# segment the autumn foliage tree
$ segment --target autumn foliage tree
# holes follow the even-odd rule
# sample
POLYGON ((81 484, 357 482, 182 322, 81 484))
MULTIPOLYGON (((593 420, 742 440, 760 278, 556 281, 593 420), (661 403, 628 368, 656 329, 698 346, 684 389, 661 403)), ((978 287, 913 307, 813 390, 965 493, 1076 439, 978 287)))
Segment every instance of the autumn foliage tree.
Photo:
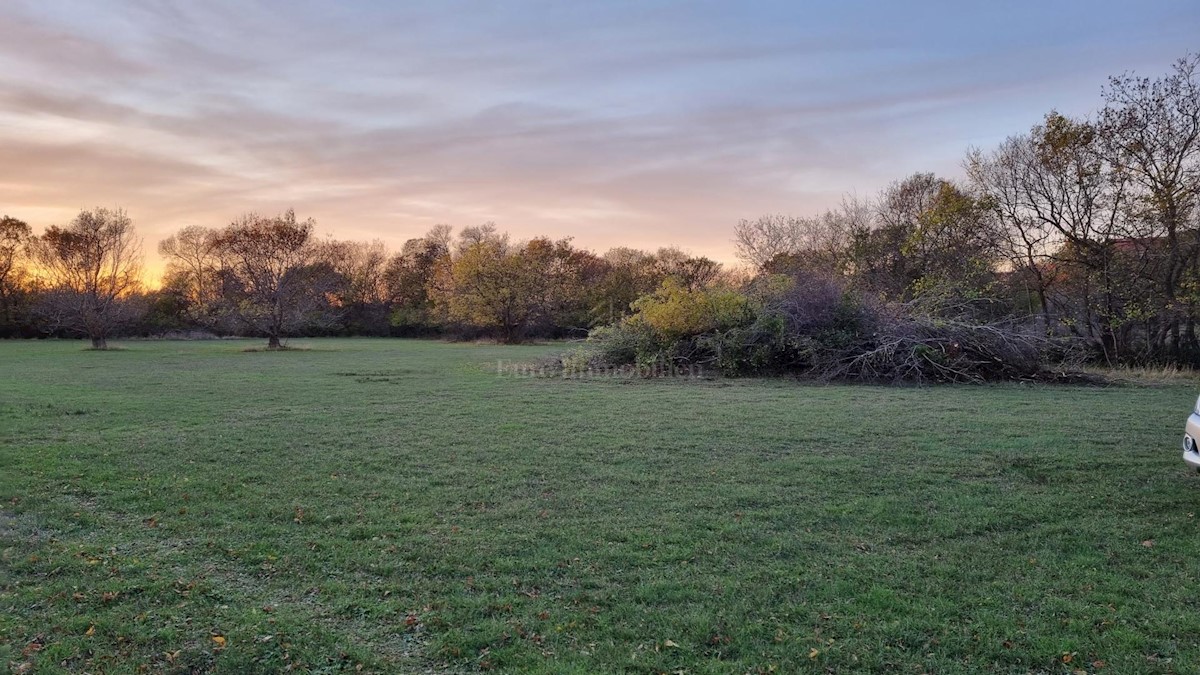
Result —
POLYGON ((450 320, 468 324, 493 332, 503 342, 519 342, 532 331, 545 336, 558 332, 585 335, 590 322, 589 290, 604 273, 604 262, 592 253, 572 247, 569 239, 552 240, 544 237, 517 244, 490 229, 468 229, 461 235, 456 255, 451 258, 446 274, 447 280, 437 291, 439 299, 447 307, 450 320))
POLYGON ((539 311, 538 288, 541 282, 535 270, 525 265, 519 248, 511 246, 505 237, 489 237, 467 243, 453 261, 449 270, 450 280, 446 302, 451 319, 495 331, 500 339, 507 343, 519 342, 539 311))
POLYGON ((216 238, 216 247, 222 263, 221 277, 224 308, 251 333, 267 336, 269 349, 281 349, 282 338, 304 328, 330 324, 340 312, 329 302, 339 283, 339 277, 329 264, 320 259, 320 250, 313 240, 315 220, 297 221, 293 209, 277 216, 269 217, 247 214, 225 228, 216 238))
POLYGON ((423 334, 436 330, 441 321, 435 302, 440 295, 439 285, 449 280, 450 252, 450 230, 448 226, 437 226, 423 237, 407 240, 400 251, 389 260, 383 276, 387 298, 390 305, 392 326, 401 334, 423 334))
POLYGON ((36 309, 49 329, 70 331, 88 336, 94 349, 107 349, 107 339, 116 329, 136 318, 139 311, 134 294, 140 289, 142 255, 140 239, 136 236, 131 219, 123 210, 99 208, 82 212, 66 227, 52 226, 31 242, 30 248, 43 289, 36 309))

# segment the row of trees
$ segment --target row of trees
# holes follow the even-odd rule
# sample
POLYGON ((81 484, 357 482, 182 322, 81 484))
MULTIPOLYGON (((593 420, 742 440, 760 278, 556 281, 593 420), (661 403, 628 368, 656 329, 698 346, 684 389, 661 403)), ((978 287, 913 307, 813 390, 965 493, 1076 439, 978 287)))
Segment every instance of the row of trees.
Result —
POLYGON ((945 314, 1028 319, 1049 336, 1077 337, 1106 362, 1164 362, 1200 364, 1200 207, 1200 82, 1196 79, 1200 55, 1179 60, 1168 75, 1155 79, 1127 75, 1111 78, 1103 93, 1103 107, 1089 119, 1074 119, 1052 111, 1043 122, 989 150, 971 149, 964 163, 966 178, 960 182, 918 173, 890 186, 874 199, 849 200, 839 208, 812 218, 770 216, 737 224, 736 240, 739 256, 762 273, 820 273, 888 302, 916 302, 945 314))
POLYGON ((0 299, 3 303, 0 328, 7 335, 81 334, 91 338, 94 348, 104 348, 108 337, 117 334, 154 334, 200 330, 220 335, 253 335, 267 338, 269 348, 279 348, 286 336, 323 334, 491 336, 509 343, 533 337, 584 336, 592 326, 613 321, 629 313, 631 304, 669 278, 696 289, 714 283, 722 274, 720 264, 667 247, 654 253, 625 248, 613 249, 602 256, 574 247, 568 239, 537 238, 517 243, 490 224, 465 228, 456 235, 441 224, 392 255, 381 242, 353 242, 318 238, 314 220, 299 220, 292 210, 273 217, 247 213, 224 228, 187 227, 158 244, 167 265, 161 289, 147 292, 141 282, 142 250, 129 216, 124 211, 99 208, 81 212, 68 226, 53 226, 35 238, 27 224, 6 216, 0 225, 0 299))
POLYGON ((516 243, 491 224, 463 228, 456 237, 449 226, 438 225, 424 236, 409 241, 393 256, 382 243, 321 240, 313 236, 313 221, 299 223, 291 211, 272 219, 250 215, 222 230, 191 227, 164 241, 159 250, 169 261, 163 290, 178 299, 180 312, 193 324, 222 332, 266 335, 274 347, 282 336, 323 331, 337 334, 490 336, 513 343, 529 338, 587 334, 589 327, 624 316, 633 300, 653 290, 667 277, 695 286, 712 283, 722 272, 719 264, 669 247, 652 254, 631 249, 614 249, 602 256, 574 247, 568 239, 537 238, 516 243))

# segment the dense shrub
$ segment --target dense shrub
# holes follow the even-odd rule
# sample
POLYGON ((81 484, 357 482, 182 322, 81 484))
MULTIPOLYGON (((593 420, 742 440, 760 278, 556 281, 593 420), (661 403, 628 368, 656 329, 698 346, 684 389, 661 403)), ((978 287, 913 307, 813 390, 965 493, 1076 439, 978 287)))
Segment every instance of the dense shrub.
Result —
POLYGON ((653 293, 642 297, 631 305, 634 313, 618 323, 592 330, 588 339, 598 347, 600 362, 612 365, 632 364, 642 368, 669 369, 698 366, 720 366, 720 336, 741 331, 754 322, 756 314, 750 298, 737 290, 722 287, 690 289, 673 279, 668 279, 653 293))
POLYGON ((743 324, 753 316, 748 298, 736 290, 725 288, 699 289, 688 289, 674 279, 668 279, 653 293, 636 300, 632 306, 635 313, 629 322, 643 324, 655 334, 668 341, 732 328, 743 324))

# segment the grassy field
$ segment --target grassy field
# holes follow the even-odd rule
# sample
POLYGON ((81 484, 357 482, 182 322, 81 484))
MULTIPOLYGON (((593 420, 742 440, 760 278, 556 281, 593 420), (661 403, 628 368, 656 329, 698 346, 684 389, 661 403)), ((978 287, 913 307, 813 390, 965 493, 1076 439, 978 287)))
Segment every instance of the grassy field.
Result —
POLYGON ((129 342, 120 351, 90 352, 71 342, 0 343, 0 668, 20 672, 399 672, 520 671, 553 673, 632 672, 1196 672, 1200 667, 1200 482, 1178 459, 1182 424, 1200 386, 1186 379, 1156 387, 1086 388, 1011 386, 898 389, 741 380, 570 380, 497 375, 497 361, 527 361, 557 348, 454 345, 415 341, 312 340, 305 351, 245 353, 247 342, 129 342))

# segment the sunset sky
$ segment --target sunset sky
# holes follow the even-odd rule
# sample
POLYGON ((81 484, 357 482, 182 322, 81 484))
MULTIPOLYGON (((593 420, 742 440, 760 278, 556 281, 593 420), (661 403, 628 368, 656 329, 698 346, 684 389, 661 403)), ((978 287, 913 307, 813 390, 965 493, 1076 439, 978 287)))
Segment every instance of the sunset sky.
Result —
POLYGON ((809 214, 835 204, 843 193, 872 194, 892 180, 921 169, 956 177, 966 148, 991 145, 1037 122, 1050 108, 1081 116, 1097 108, 1105 76, 1128 70, 1158 76, 1187 51, 1200 49, 1200 4, 1194 0, 1154 2, 923 2, 761 2, 200 2, 3 0, 0 17, 0 210, 40 228, 67 221, 84 207, 122 206, 130 212, 151 253, 157 240, 186 225, 221 226, 245 211, 276 212, 291 206, 337 238, 382 239, 394 248, 439 222, 459 227, 491 221, 516 236, 571 236, 584 248, 675 246, 732 262, 731 228, 737 220, 770 212, 809 214))

